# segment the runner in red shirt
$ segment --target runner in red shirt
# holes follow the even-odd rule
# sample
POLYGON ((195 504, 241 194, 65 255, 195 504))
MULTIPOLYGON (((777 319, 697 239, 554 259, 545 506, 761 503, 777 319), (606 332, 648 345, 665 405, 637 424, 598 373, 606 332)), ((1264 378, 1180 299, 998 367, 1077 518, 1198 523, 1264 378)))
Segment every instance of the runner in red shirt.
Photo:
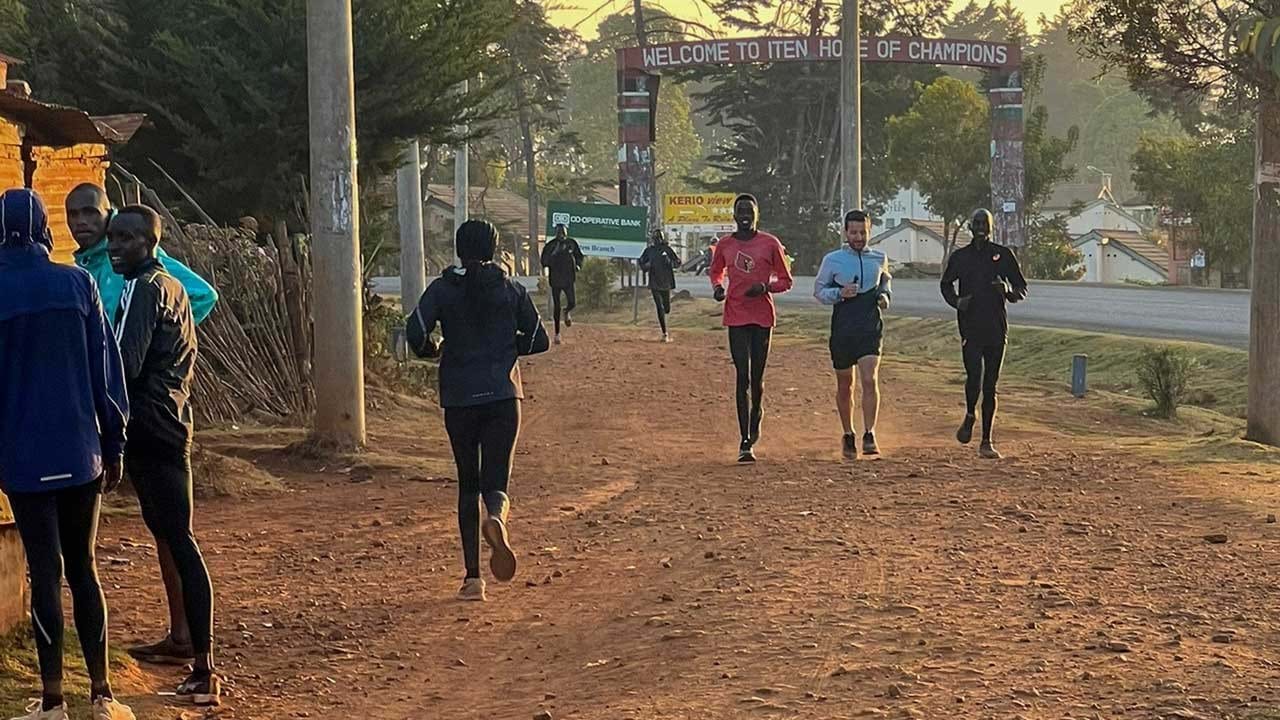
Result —
POLYGON ((736 372, 736 399, 741 440, 739 462, 755 462, 753 447, 759 438, 762 418, 763 379, 770 346, 772 330, 776 323, 776 312, 772 294, 789 291, 793 282, 784 248, 777 237, 758 230, 759 206, 753 195, 743 194, 734 199, 734 216, 738 230, 716 243, 709 275, 716 300, 725 302, 723 323, 728 329, 730 349, 736 372))

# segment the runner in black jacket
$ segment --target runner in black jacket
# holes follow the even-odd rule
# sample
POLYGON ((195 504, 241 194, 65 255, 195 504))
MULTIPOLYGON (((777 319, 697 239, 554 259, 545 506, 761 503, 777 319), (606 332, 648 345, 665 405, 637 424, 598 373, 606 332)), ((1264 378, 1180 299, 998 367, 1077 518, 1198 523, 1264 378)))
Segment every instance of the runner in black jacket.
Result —
POLYGON ((653 232, 651 245, 645 249, 639 260, 640 269, 648 274, 648 280, 655 304, 664 342, 672 342, 667 328, 666 315, 671 312, 671 293, 675 288, 675 268, 680 265, 679 257, 668 243, 662 230, 658 229, 653 232))
POLYGON ((966 415, 957 433, 957 440, 965 445, 971 441, 978 398, 982 395, 983 434, 980 453, 983 458, 996 459, 1002 457, 992 443, 992 431, 997 405, 997 385, 1005 353, 1008 331, 1006 302, 1015 303, 1025 299, 1028 289, 1016 258, 1010 249, 990 242, 995 223, 990 212, 982 208, 974 213, 969 226, 974 239, 971 244, 953 253, 943 274, 941 285, 942 294, 947 303, 956 309, 966 372, 966 415), (959 281, 959 293, 954 286, 959 281))
POLYGON ((555 343, 560 345, 561 339, 560 325, 563 311, 563 319, 566 327, 571 327, 573 323, 571 313, 576 306, 576 276, 583 266, 584 256, 576 240, 568 236, 567 229, 563 224, 557 224, 556 229, 556 236, 544 247, 540 257, 542 266, 547 270, 549 285, 552 293, 555 337, 555 343), (562 292, 567 300, 562 312, 561 298, 562 292))
POLYGON ((481 532, 492 550, 490 568, 497 580, 510 581, 516 573, 516 557, 510 546, 507 525, 509 502, 507 491, 520 424, 522 387, 518 357, 547 351, 549 343, 535 306, 522 286, 509 280, 501 268, 492 262, 498 242, 497 229, 487 221, 465 221, 456 234, 456 251, 463 267, 449 269, 426 289, 414 313, 407 319, 407 341, 419 357, 440 357, 439 377, 441 402, 457 468, 459 485, 458 518, 466 572, 459 599, 485 601, 485 584, 479 573, 481 532), (481 526, 479 505, 483 499, 488 517, 481 526), (444 343, 430 336, 439 323, 444 343))
POLYGON ((195 323, 184 286, 165 271, 155 256, 162 229, 158 214, 144 206, 126 206, 111 220, 108 232, 108 252, 114 270, 126 280, 114 325, 121 350, 131 409, 123 466, 135 485, 144 521, 156 539, 158 552, 171 554, 179 577, 164 577, 169 602, 183 605, 191 635, 194 671, 177 689, 178 696, 199 705, 217 705, 220 701, 221 680, 214 672, 212 648, 213 596, 210 577, 192 528, 193 492, 191 468, 192 414, 190 400, 197 350, 195 323))

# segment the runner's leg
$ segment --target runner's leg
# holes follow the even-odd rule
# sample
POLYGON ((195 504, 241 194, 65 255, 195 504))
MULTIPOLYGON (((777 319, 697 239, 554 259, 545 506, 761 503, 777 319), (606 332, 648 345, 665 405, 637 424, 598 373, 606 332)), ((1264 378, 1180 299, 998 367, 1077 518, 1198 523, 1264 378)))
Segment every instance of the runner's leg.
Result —
POLYGON ((552 287, 553 307, 554 331, 555 336, 559 337, 560 333, 561 317, 562 313, 561 298, 562 288, 552 287))
POLYGON ((485 405, 485 422, 480 432, 481 466, 480 486, 488 517, 483 528, 484 537, 491 547, 491 571, 499 580, 508 581, 515 575, 516 559, 510 547, 508 535, 509 481, 521 424, 521 406, 519 400, 514 399, 485 405))
POLYGON ((984 348, 974 343, 963 342, 963 358, 966 375, 965 391, 966 399, 966 414, 970 417, 975 416, 982 385, 984 348))
POLYGON ((749 443, 750 427, 750 410, 749 393, 751 385, 751 327, 731 327, 728 329, 730 350, 736 373, 735 397, 741 440, 745 443, 749 443))
POLYGON ((651 290, 655 304, 658 321, 664 337, 667 333, 666 313, 670 309, 664 309, 663 295, 664 291, 656 289, 651 290))
POLYGON ((99 481, 57 493, 58 527, 67 583, 71 591, 75 625, 91 682, 91 701, 101 697, 111 698, 107 658, 107 616, 105 600, 96 567, 95 548, 101 499, 99 481))
POLYGON ((983 348, 984 368, 982 383, 983 398, 982 403, 983 443, 991 443, 993 427, 998 404, 997 395, 997 387, 1004 359, 1006 348, 1004 344, 988 345, 983 348))
POLYGON ((750 438, 753 443, 759 439, 763 415, 764 378, 771 342, 771 328, 752 326, 751 331, 751 345, 750 349, 751 371, 752 401, 750 424, 750 438))
POLYGON ((63 618, 61 597, 62 563, 57 500, 54 493, 15 493, 8 497, 26 555, 30 580, 32 629, 36 645, 43 690, 42 706, 46 712, 63 705, 63 618))
POLYGON ((861 388, 862 409, 865 433, 874 433, 877 424, 880 400, 880 393, 878 383, 878 371, 881 358, 877 355, 867 355, 857 360, 858 375, 861 388))
POLYGON ((481 464, 478 413, 477 408, 445 408, 445 423, 454 455, 458 476, 458 522, 463 552, 466 579, 480 578, 480 480, 481 464))
POLYGON ((852 418, 853 412, 853 390, 854 370, 851 368, 835 370, 837 382, 836 402, 838 414, 840 418, 844 435, 849 435, 854 433, 852 418))

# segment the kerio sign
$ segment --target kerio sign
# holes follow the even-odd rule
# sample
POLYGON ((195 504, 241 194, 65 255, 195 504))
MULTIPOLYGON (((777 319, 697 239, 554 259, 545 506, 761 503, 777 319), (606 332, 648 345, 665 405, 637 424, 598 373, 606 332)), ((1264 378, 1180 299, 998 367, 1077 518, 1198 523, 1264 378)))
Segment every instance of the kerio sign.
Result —
MULTIPOLYGON (((626 65, 647 70, 673 69, 686 66, 797 61, 828 61, 841 59, 843 52, 842 40, 831 37, 775 37, 732 40, 715 40, 672 43, 624 50, 626 65)), ((1018 65, 1022 59, 1019 46, 984 41, 890 36, 864 38, 861 43, 861 56, 864 61, 953 65, 992 68, 1006 68, 1018 65)))

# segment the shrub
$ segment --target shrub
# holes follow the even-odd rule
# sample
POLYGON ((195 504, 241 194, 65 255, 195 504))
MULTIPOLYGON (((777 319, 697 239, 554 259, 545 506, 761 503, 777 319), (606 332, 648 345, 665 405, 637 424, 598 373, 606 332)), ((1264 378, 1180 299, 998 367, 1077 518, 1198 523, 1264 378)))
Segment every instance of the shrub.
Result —
POLYGON ((607 259, 594 257, 587 258, 577 278, 577 283, 580 291, 579 296, 584 306, 589 309, 601 309, 608 306, 613 283, 617 280, 617 269, 614 263, 607 259))
POLYGON ((1139 358, 1137 372, 1138 383, 1145 393, 1155 404, 1156 415, 1163 418, 1175 418, 1179 406, 1188 394, 1188 378, 1194 365, 1194 359, 1183 350, 1167 346, 1147 348, 1139 358))

